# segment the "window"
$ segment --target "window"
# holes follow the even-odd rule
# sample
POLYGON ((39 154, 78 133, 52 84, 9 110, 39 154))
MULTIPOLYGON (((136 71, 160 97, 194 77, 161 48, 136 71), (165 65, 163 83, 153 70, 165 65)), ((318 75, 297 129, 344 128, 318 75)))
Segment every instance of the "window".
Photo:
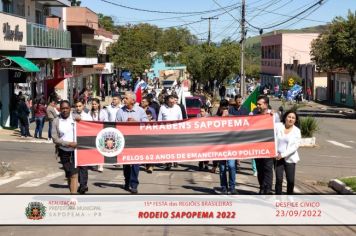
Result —
POLYGON ((9 13, 13 13, 13 4, 11 0, 2 0, 3 10, 5 12, 9 13))
POLYGON ((38 10, 36 10, 36 23, 38 24, 42 24, 43 26, 43 15, 42 11, 38 10))
POLYGON ((339 93, 340 93, 339 84, 339 80, 336 80, 336 92, 339 93))

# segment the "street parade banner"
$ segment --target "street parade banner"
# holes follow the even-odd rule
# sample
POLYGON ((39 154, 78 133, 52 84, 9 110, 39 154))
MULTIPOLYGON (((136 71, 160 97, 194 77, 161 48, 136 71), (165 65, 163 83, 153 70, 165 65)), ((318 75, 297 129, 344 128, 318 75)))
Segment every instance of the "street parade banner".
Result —
POLYGON ((136 225, 356 225, 356 195, 249 195, 75 195, 0 195, 0 207, 3 213, 0 217, 0 225, 136 225))
POLYGON ((178 162, 219 160, 236 159, 267 158, 276 157, 276 150, 273 115, 259 115, 253 116, 195 118, 182 121, 150 122, 122 122, 118 123, 108 122, 91 122, 83 121, 77 122, 76 129, 76 136, 78 145, 76 151, 76 165, 81 166, 101 164, 113 165, 114 164, 133 164, 178 162))

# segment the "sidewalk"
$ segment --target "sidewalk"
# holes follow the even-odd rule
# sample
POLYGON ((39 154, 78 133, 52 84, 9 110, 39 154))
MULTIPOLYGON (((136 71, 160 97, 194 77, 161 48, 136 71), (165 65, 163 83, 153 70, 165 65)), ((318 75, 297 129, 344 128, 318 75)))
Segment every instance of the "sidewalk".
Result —
MULTIPOLYGON (((33 143, 42 143, 53 144, 47 140, 48 136, 48 122, 45 122, 45 124, 42 133, 42 139, 37 139, 33 137, 29 137, 25 138, 21 138, 20 132, 19 128, 15 129, 0 129, 0 142, 6 142, 33 143)), ((35 124, 33 121, 30 125, 30 134, 34 137, 35 130, 35 124)))

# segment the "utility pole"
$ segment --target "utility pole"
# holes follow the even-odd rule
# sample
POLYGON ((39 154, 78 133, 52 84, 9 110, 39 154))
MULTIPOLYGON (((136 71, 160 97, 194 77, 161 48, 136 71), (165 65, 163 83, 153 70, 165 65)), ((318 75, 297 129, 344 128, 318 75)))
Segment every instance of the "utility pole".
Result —
POLYGON ((209 24, 208 35, 208 45, 210 45, 211 39, 211 20, 216 20, 219 18, 217 17, 209 17, 205 18, 203 17, 200 19, 204 20, 208 20, 209 24))
POLYGON ((245 79, 244 64, 244 50, 245 32, 245 0, 242 0, 241 13, 241 70, 240 68, 241 73, 240 78, 240 93, 242 97, 245 97, 246 93, 245 79))

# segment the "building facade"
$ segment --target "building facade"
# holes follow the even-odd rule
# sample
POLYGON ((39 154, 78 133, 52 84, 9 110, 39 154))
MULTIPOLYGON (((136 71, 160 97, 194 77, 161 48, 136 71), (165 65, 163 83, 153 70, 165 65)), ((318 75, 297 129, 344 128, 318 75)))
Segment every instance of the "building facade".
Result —
POLYGON ((46 82, 55 80, 54 73, 54 65, 57 60, 68 60, 71 58, 70 39, 70 33, 63 28, 63 8, 70 6, 70 1, 66 0, 2 0, 0 4, 0 22, 3 29, 0 41, 0 58, 2 62, 0 73, 0 77, 7 78, 1 80, 1 101, 3 105, 1 112, 1 125, 8 127, 17 127, 16 106, 16 102, 17 96, 20 92, 28 98, 33 99, 40 97, 47 97, 51 89, 46 82))
POLYGON ((261 41, 261 85, 262 87, 266 86, 272 89, 276 84, 280 84, 283 79, 284 73, 284 64, 292 64, 294 60, 298 60, 300 64, 311 63, 310 49, 312 40, 316 39, 319 34, 317 33, 276 33, 272 35, 262 36, 261 41))
MULTIPOLYGON (((350 75, 349 74, 346 70, 340 70, 336 71, 333 71, 328 73, 327 78, 327 93, 328 101, 337 105, 339 105, 347 107, 354 108, 355 106, 353 98, 353 88, 350 75)), ((355 81, 356 79, 356 75, 354 79, 355 81)))

